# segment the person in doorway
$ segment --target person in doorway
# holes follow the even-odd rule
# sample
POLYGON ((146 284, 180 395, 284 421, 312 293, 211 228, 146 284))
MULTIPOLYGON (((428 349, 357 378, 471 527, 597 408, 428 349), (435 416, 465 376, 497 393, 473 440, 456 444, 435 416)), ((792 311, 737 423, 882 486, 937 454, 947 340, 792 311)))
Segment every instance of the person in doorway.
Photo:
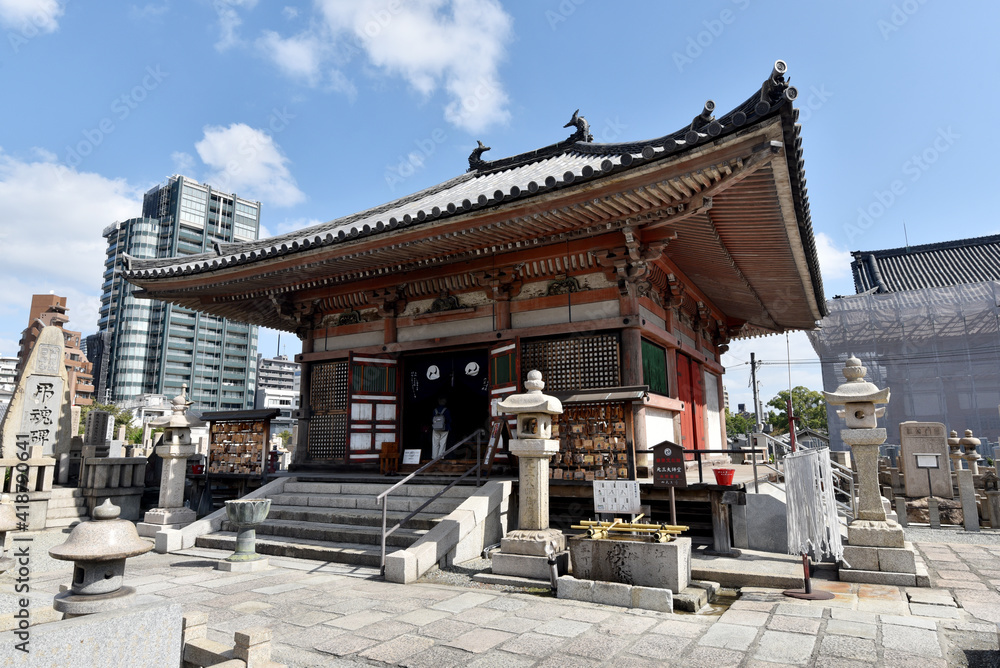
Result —
POLYGON ((436 459, 442 455, 447 448, 447 442, 448 436, 451 426, 451 416, 450 411, 447 407, 447 398, 441 397, 438 401, 438 406, 434 409, 432 417, 432 459, 436 459))

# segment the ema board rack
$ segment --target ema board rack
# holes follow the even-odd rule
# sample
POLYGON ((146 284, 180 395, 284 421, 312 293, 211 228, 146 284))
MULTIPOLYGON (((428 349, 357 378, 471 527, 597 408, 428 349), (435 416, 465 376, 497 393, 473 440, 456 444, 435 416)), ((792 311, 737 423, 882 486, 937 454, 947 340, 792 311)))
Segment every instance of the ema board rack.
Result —
POLYGON ((277 410, 261 410, 259 411, 233 411, 211 412, 202 415, 202 419, 209 422, 209 452, 207 474, 229 474, 251 476, 263 476, 270 435, 270 421, 281 412, 277 410))

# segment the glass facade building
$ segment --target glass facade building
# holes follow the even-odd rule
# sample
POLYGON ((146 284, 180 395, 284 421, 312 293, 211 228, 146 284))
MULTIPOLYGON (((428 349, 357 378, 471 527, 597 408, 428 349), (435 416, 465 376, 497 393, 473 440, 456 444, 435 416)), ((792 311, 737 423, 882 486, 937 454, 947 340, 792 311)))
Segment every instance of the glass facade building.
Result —
POLYGON ((133 401, 142 394, 176 395, 186 383, 194 411, 252 409, 256 390, 257 327, 201 313, 158 301, 136 298, 136 288, 121 277, 124 254, 134 258, 162 258, 194 254, 212 250, 214 244, 258 239, 261 203, 241 199, 182 176, 172 176, 165 185, 155 187, 145 194, 141 217, 114 223, 103 230, 107 247, 98 331, 109 335, 105 399, 118 403, 133 401))

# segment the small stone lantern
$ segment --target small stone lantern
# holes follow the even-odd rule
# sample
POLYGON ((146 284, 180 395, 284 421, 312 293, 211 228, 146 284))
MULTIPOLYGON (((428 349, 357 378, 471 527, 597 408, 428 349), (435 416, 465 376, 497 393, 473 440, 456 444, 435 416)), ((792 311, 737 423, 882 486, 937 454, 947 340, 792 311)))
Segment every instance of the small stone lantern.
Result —
POLYGON ((8 495, 3 495, 0 499, 0 575, 11 568, 14 563, 13 558, 4 558, 4 547, 6 544, 6 537, 8 533, 14 531, 17 527, 18 522, 14 505, 12 504, 8 495))
POLYGON ((550 458, 559 451, 559 440, 551 438, 552 428, 552 416, 563 413, 561 402, 556 398, 543 394, 544 383, 540 371, 531 370, 525 383, 526 393, 510 395, 497 405, 502 412, 516 416, 515 436, 509 443, 509 452, 519 458, 519 529, 510 532, 502 539, 500 552, 493 557, 493 573, 548 580, 550 571, 547 554, 552 553, 560 571, 565 572, 568 561, 565 538, 561 531, 549 528, 549 482, 548 471, 550 458))
MULTIPOLYGON (((183 528, 197 519, 196 511, 184 506, 184 489, 188 458, 196 454, 197 446, 192 440, 191 433, 192 428, 205 426, 204 422, 185 414, 192 402, 187 400, 185 394, 187 386, 183 385, 181 394, 172 399, 172 414, 152 420, 148 423, 151 427, 163 427, 162 443, 154 450, 163 459, 158 506, 146 512, 143 521, 137 525, 139 535, 153 537, 166 530, 183 528)), ((157 537, 157 551, 167 551, 165 544, 161 546, 161 539, 157 537)))
POLYGON ((150 552, 154 545, 139 538, 135 526, 130 522, 119 519, 120 509, 108 499, 92 512, 93 520, 78 524, 65 542, 50 549, 49 553, 52 558, 74 562, 73 578, 70 589, 55 596, 54 605, 56 610, 65 613, 67 618, 119 609, 127 606, 135 593, 134 587, 123 586, 123 577, 127 558, 150 552))
POLYGON ((961 440, 955 430, 952 430, 947 441, 949 448, 949 456, 952 462, 952 468, 953 472, 962 469, 961 460, 962 459, 961 440))
POLYGON ((979 475, 979 470, 978 464, 979 454, 976 449, 981 443, 980 439, 974 437, 972 430, 966 429, 963 437, 959 441, 964 450, 963 458, 967 461, 967 468, 972 471, 972 475, 979 475))

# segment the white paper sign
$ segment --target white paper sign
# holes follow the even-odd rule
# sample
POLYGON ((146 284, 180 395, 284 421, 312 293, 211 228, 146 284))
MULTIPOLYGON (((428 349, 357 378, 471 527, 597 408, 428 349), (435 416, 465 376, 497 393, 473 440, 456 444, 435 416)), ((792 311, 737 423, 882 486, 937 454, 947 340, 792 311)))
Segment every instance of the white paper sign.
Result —
POLYGON ((413 464, 419 464, 420 460, 421 450, 419 449, 408 449, 403 451, 402 462, 404 465, 413 464))
POLYGON ((595 481, 594 486, 595 513, 607 513, 636 514, 640 512, 641 501, 638 481, 595 481))

